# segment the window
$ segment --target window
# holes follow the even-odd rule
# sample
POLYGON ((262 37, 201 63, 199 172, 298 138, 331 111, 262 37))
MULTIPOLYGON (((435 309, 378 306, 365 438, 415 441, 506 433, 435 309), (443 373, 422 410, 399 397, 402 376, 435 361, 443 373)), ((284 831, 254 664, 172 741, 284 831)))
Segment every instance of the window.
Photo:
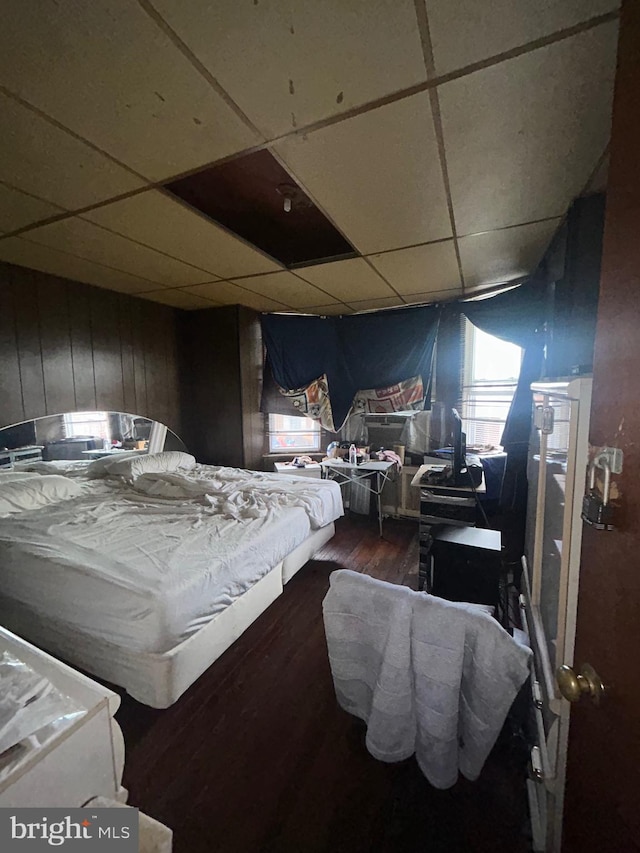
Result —
POLYGON ((64 423, 65 437, 69 438, 78 437, 99 437, 110 442, 109 418, 107 412, 78 412, 64 414, 64 423))
POLYGON ((467 319, 463 317, 463 350, 462 415, 468 446, 500 446, 500 439, 516 387, 522 358, 522 348, 501 340, 478 329, 467 319))
POLYGON ((269 446, 270 452, 312 452, 319 451, 321 446, 321 428, 319 423, 309 418, 294 416, 269 414, 269 446))

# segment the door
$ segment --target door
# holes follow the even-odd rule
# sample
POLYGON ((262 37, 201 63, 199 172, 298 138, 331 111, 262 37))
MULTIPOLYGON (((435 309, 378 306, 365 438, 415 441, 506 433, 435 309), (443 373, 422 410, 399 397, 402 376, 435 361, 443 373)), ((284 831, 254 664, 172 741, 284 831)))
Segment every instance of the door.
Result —
POLYGON ((624 450, 623 471, 612 479, 616 491, 614 531, 597 531, 584 526, 578 600, 575 666, 590 663, 606 685, 604 701, 598 707, 585 698, 571 705, 564 822, 564 853, 606 851, 629 853, 640 850, 640 547, 640 168, 637 161, 640 148, 640 112, 636 98, 640 87, 640 4, 635 0, 623 0, 621 18, 601 279, 596 336, 590 439, 592 446, 614 446, 624 450))
POLYGON ((531 727, 533 780, 527 784, 530 805, 534 850, 560 853, 570 704, 563 700, 556 685, 555 672, 559 665, 573 663, 573 655, 582 534, 581 508, 588 460, 588 422, 591 400, 591 379, 585 377, 568 381, 533 383, 536 428, 531 437, 528 468, 530 512, 523 566, 523 626, 527 632, 534 652, 534 674, 532 688, 535 709, 531 727))

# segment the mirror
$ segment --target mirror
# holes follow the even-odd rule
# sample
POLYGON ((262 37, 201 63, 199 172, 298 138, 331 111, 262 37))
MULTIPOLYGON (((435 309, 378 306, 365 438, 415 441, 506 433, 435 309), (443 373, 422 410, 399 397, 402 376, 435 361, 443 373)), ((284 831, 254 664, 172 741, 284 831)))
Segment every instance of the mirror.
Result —
POLYGON ((17 461, 91 460, 111 453, 126 450, 141 452, 157 452, 165 450, 178 450, 186 452, 186 447, 180 438, 166 426, 150 419, 127 413, 98 411, 85 411, 46 416, 0 429, 0 465, 10 465, 17 461))

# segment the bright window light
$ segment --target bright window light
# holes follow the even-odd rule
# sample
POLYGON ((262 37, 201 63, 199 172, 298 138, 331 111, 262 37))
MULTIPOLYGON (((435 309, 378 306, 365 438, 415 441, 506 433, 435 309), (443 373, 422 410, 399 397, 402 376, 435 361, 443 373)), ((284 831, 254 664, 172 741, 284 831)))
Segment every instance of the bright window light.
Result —
POLYGON ((462 417, 469 447, 500 449, 500 440, 516 387, 522 359, 522 348, 483 332, 465 319, 463 328, 464 360, 462 390, 462 417))
POLYGON ((107 412, 92 412, 84 412, 68 413, 64 415, 64 424, 65 436, 68 438, 87 437, 98 437, 110 442, 109 418, 107 412))
POLYGON ((270 452, 279 452, 283 453, 294 452, 316 452, 320 450, 321 442, 321 428, 319 423, 309 418, 284 415, 271 415, 269 417, 269 444, 270 452))

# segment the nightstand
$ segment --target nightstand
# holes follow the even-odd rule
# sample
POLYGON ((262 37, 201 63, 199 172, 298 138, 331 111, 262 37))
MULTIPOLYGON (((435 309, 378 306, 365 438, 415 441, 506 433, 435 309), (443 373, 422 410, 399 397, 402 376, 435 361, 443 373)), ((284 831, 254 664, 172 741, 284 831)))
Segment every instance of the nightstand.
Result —
POLYGON ((314 478, 320 479, 322 468, 320 463, 307 464, 304 468, 298 468, 294 466, 276 462, 274 466, 275 473, 314 478))

